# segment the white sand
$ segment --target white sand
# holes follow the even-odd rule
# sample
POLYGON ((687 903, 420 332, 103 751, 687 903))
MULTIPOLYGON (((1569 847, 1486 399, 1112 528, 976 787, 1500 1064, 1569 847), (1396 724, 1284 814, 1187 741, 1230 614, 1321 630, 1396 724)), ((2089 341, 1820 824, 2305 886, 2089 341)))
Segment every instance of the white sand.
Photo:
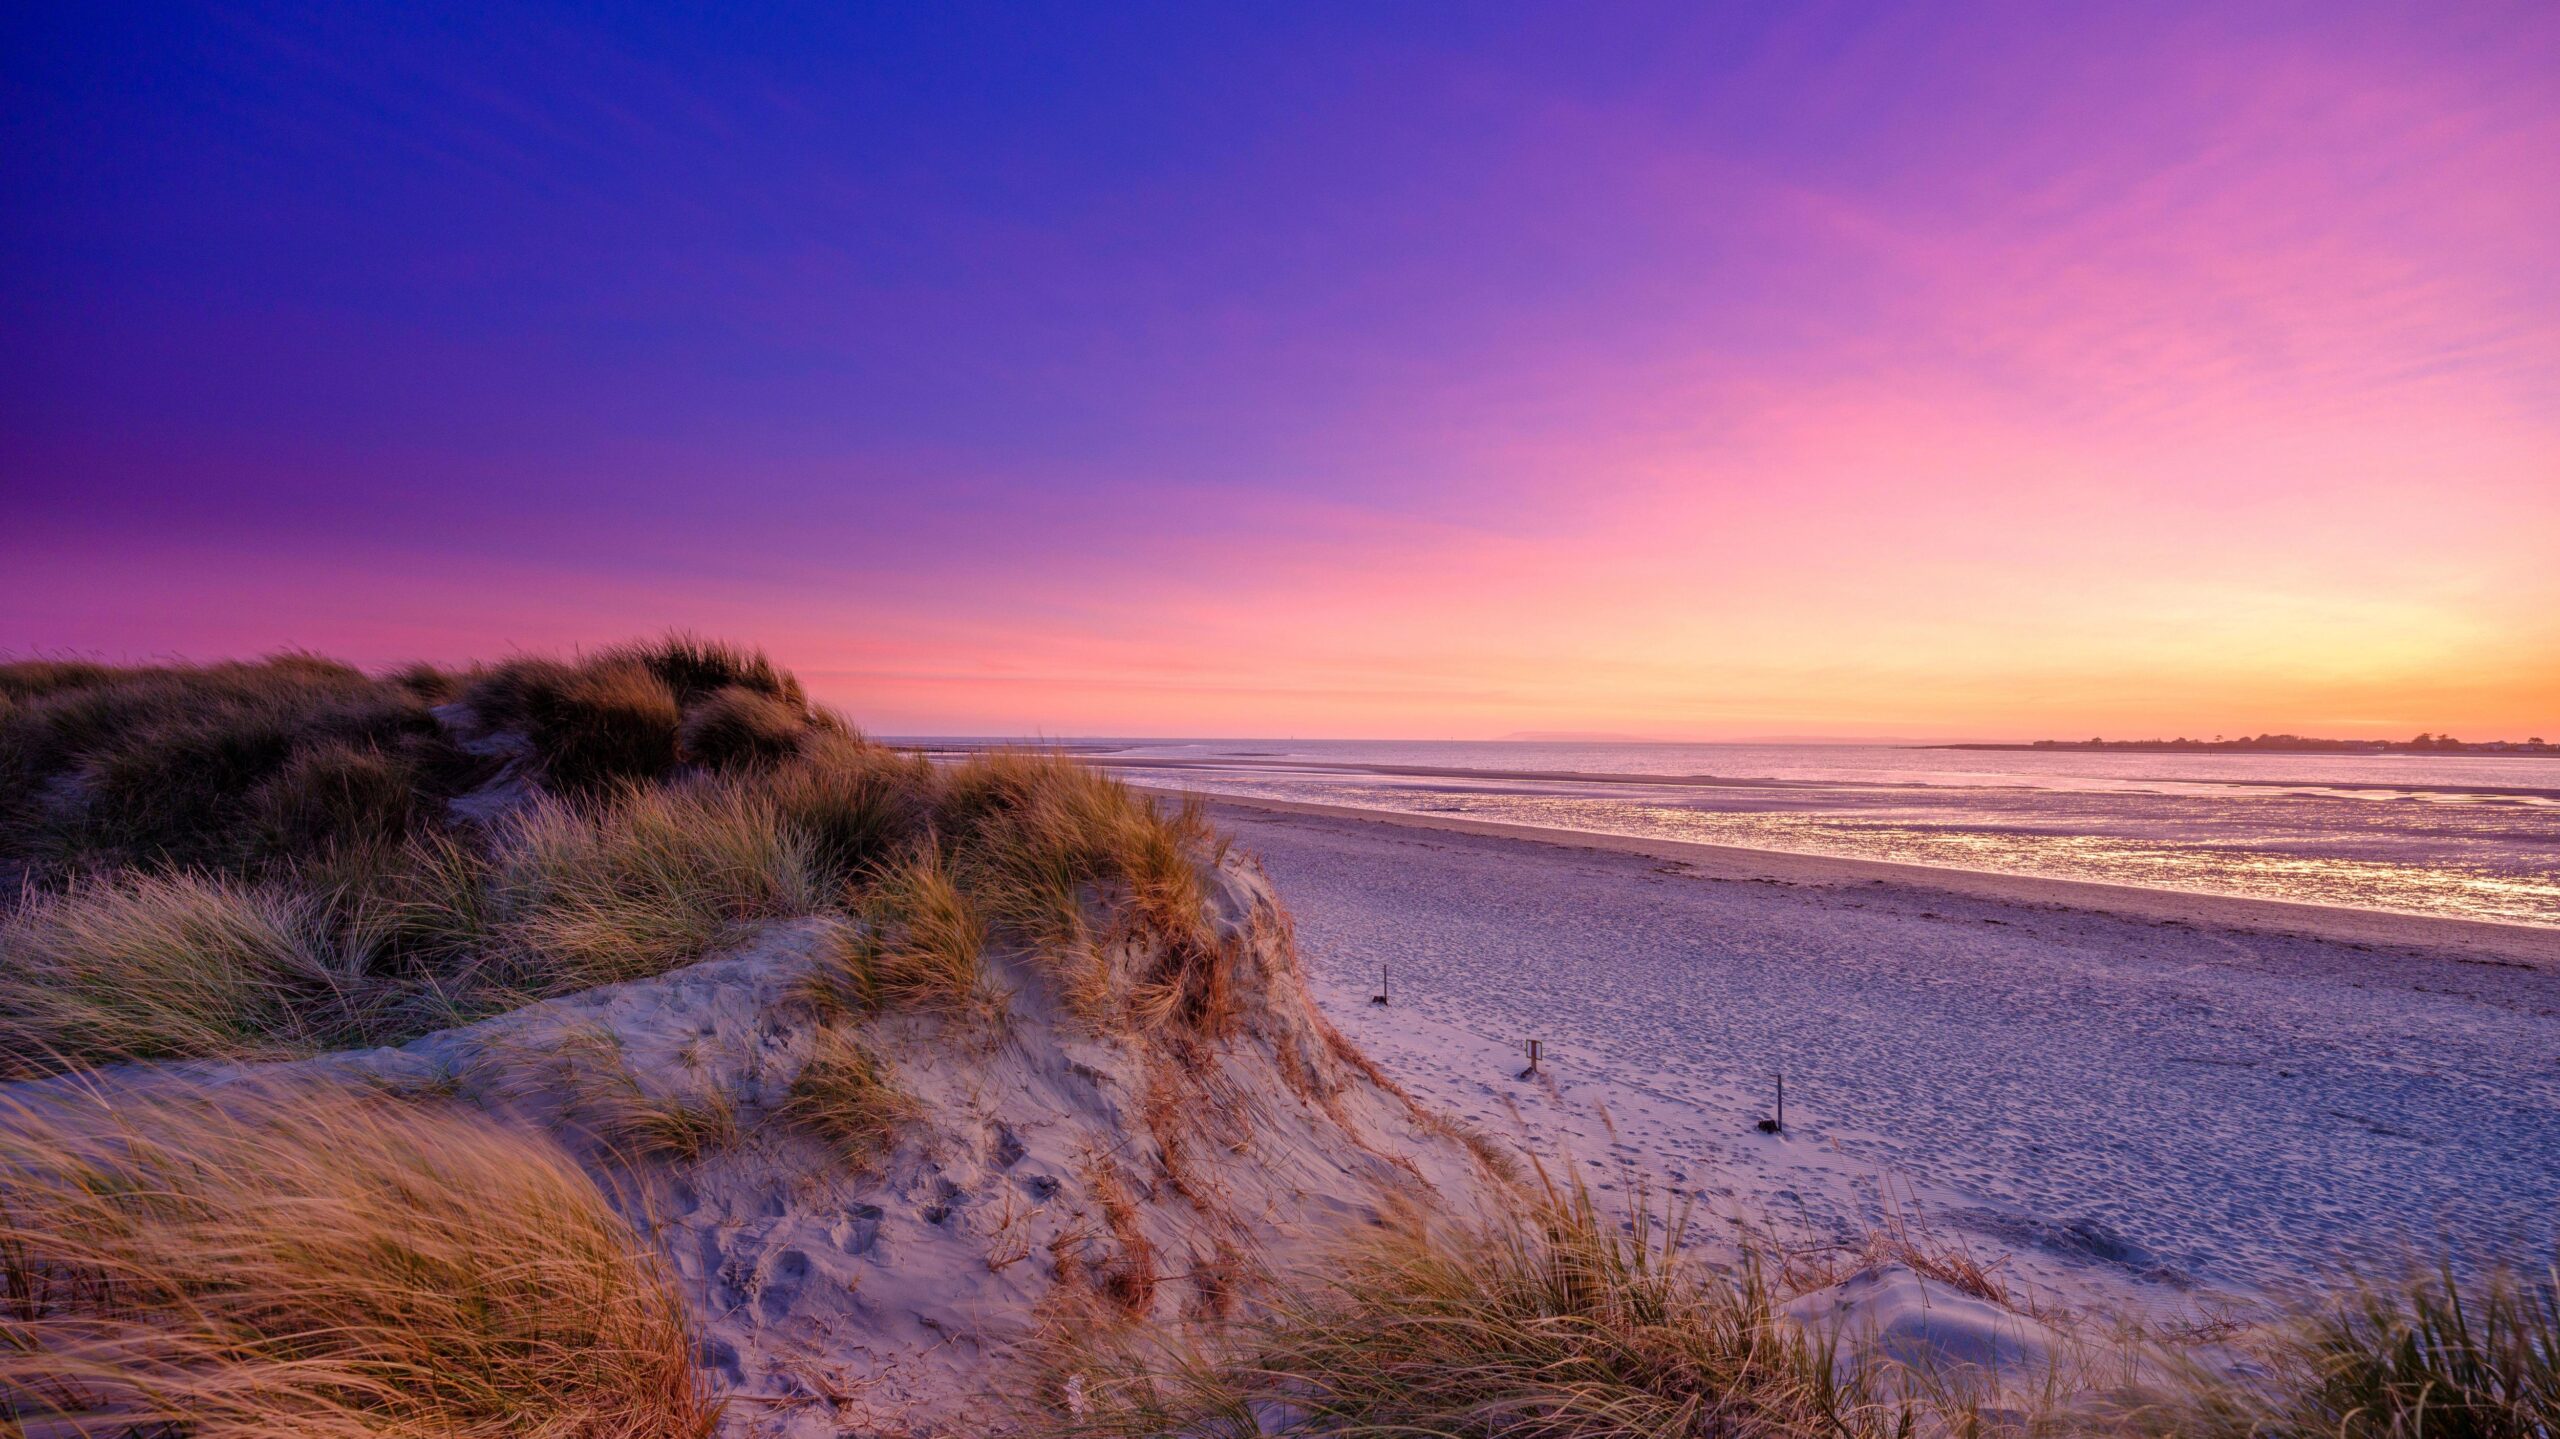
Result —
POLYGON ((2312 1275, 2343 1256, 2449 1243, 2467 1257, 2548 1255, 2560 1206, 2560 980, 2549 932, 1692 847, 1219 802, 1215 815, 1264 861, 1294 913, 1321 1004, 1396 1080, 1467 1118, 1575 1152, 1592 1176, 1647 1170, 1719 1205, 1788 1222, 1809 1237, 1875 1223, 1896 1209, 2065 1298, 2173 1311, 2312 1275), (1785 1071, 1790 1134, 1779 1140, 1752 1132, 1785 1071), (1517 1080, 1530 1036, 1544 1041, 1546 1081, 1517 1080), (1381 961, 1392 966, 1393 1005, 1369 1005, 1381 961))

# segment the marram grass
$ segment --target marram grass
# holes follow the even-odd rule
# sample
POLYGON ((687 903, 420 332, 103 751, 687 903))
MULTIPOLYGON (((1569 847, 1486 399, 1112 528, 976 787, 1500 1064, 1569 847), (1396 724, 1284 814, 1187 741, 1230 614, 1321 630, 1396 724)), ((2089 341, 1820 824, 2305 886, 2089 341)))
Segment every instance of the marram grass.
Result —
POLYGON ((546 1141, 456 1112, 316 1085, 238 1083, 213 1090, 75 1091, 0 1102, 0 1411, 8 1431, 35 1434, 187 1434, 212 1439, 518 1439, 634 1439, 705 1435, 713 1420, 677 1297, 658 1262, 568 1158, 546 1141))

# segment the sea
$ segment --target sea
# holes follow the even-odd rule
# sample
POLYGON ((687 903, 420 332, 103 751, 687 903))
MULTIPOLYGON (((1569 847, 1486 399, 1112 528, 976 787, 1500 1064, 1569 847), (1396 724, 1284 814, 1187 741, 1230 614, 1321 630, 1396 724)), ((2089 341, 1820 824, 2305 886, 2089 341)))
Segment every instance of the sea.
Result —
POLYGON ((1137 739, 1057 744, 1149 786, 1646 837, 2560 928, 2560 759, 2524 757, 1958 750, 1894 745, 1137 739))

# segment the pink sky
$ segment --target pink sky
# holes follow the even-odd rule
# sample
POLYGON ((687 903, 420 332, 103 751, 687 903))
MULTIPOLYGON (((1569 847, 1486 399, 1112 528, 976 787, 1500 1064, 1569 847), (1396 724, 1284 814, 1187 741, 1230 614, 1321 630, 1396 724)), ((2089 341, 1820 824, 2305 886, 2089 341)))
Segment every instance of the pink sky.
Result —
POLYGON ((0 647, 135 658, 313 647, 376 663, 591 645, 677 625, 762 643, 872 729, 890 733, 1452 736, 1586 729, 1665 737, 2560 733, 2560 18, 2542 9, 2141 8, 2055 12, 1912 7, 1709 24, 1629 8, 1621 35, 1476 18, 1451 33, 1387 21, 1239 37, 1167 24, 1098 61, 1071 25, 1025 37, 723 35, 532 27, 510 59, 441 36, 296 33, 291 19, 159 35, 176 93, 49 80, 84 64, 76 25, 16 63, 13 113, 38 116, 29 217, 8 222, 0 647), (929 82, 986 67, 992 44, 1047 81, 999 92, 929 82))

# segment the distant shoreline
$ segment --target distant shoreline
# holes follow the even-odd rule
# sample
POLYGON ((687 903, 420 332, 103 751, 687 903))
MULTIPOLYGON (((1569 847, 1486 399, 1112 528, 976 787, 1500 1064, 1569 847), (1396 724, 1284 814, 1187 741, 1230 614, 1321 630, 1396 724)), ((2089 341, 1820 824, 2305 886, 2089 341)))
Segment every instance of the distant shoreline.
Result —
POLYGON ((2294 935, 2370 947, 2433 952, 2464 960, 2560 972, 2560 928, 2180 890, 1542 827, 1503 822, 1138 785, 1161 793, 1194 795, 1211 806, 1320 816, 1558 846, 1639 854, 1683 864, 1695 873, 1728 879, 1829 887, 1889 883, 2024 906, 2102 913, 2201 928, 2294 935))
POLYGON ((2560 745, 2513 742, 2419 746, 2404 742, 2311 741, 2294 744, 2262 744, 2246 741, 2040 741, 2020 743, 1967 742, 1912 746, 1918 749, 1968 751, 2179 754, 2298 755, 2513 758, 2560 758, 2560 745))

